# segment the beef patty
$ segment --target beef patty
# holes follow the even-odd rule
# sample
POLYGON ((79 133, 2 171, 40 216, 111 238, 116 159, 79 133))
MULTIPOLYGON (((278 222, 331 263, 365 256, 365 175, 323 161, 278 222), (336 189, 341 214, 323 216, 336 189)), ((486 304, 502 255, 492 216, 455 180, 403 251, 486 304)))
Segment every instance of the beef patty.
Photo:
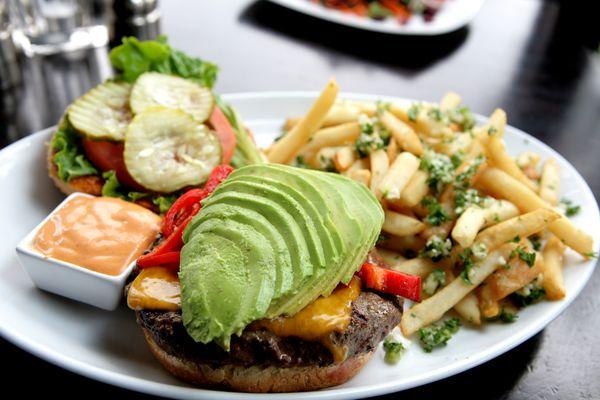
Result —
MULTIPOLYGON (((143 310, 136 313, 138 323, 150 332, 155 342, 166 352, 183 359, 210 364, 214 367, 230 364, 246 366, 279 366, 283 367, 316 365, 321 366, 333 363, 333 355, 324 345, 317 341, 307 341, 292 337, 280 337, 265 329, 246 328, 240 336, 232 336, 230 352, 225 351, 215 343, 202 344, 194 341, 184 328, 180 311, 161 311, 143 310)), ((402 305, 401 300, 396 297, 386 297, 364 290, 352 304, 351 322, 343 333, 332 332, 330 339, 333 343, 346 349, 348 357, 371 352, 384 337, 400 322, 402 305)))

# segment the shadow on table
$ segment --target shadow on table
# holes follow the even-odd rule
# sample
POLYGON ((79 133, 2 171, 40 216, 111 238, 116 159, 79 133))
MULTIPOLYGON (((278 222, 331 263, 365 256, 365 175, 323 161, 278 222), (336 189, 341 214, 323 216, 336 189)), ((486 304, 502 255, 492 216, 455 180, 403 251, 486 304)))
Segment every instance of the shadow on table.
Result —
POLYGON ((253 3, 242 12, 239 17, 240 22, 249 24, 311 44, 340 52, 357 58, 369 60, 406 69, 407 73, 419 71, 450 55, 463 43, 468 35, 468 27, 444 35, 434 36, 419 36, 397 35, 375 32, 349 27, 303 14, 263 0, 259 0, 253 3))
POLYGON ((400 394, 393 394, 375 398, 381 400, 401 397, 402 400, 425 399, 449 399, 458 398, 462 400, 499 399, 505 399, 508 395, 518 384, 521 378, 530 367, 543 341, 543 331, 516 348, 478 367, 471 369, 452 377, 427 385, 404 391, 400 394))

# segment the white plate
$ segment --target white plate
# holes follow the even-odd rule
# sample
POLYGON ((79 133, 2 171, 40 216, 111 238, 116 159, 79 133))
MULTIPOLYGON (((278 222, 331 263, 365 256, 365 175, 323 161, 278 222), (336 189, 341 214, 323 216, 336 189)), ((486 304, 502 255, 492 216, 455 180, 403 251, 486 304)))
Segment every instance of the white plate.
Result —
MULTIPOLYGON (((0 218, 2 222, 0 248, 0 333, 6 338, 29 352, 69 370, 104 382, 155 395, 190 399, 257 398, 270 396, 204 390, 193 388, 171 377, 152 357, 134 320, 133 312, 123 307, 114 312, 104 311, 36 290, 18 264, 14 249, 19 240, 51 211, 63 199, 46 176, 44 143, 50 138, 50 130, 45 130, 26 138, 0 151, 0 218)), ((513 348, 538 332, 561 313, 576 297, 592 274, 595 262, 582 260, 573 254, 569 254, 564 272, 568 296, 560 302, 542 302, 521 311, 518 320, 511 324, 489 324, 480 330, 463 327, 445 348, 426 355, 415 342, 397 366, 389 366, 384 363, 381 349, 355 378, 343 385, 317 392, 277 395, 278 398, 295 399, 319 398, 330 399, 371 396, 402 390, 435 381, 471 368, 513 348)), ((284 117, 302 115, 316 97, 316 93, 254 93, 223 96, 237 109, 248 126, 252 129, 261 145, 266 145, 279 133, 284 117)), ((554 156, 561 166, 563 194, 577 201, 582 207, 581 213, 573 221, 593 235, 596 249, 600 240, 600 217, 597 205, 587 184, 569 163, 546 145, 514 128, 507 128, 506 135, 508 149, 513 154, 529 149, 538 152, 544 157, 554 156)), ((379 99, 373 96, 344 95, 351 99, 379 99)))
POLYGON ((316 4, 308 0, 269 0, 272 2, 308 15, 344 25, 367 30, 393 34, 416 35, 439 35, 451 32, 464 26, 474 19, 485 0, 447 0, 442 7, 435 15, 432 21, 427 22, 419 15, 413 15, 407 23, 403 25, 393 18, 388 18, 381 21, 342 12, 338 10, 327 8, 320 4, 316 4))

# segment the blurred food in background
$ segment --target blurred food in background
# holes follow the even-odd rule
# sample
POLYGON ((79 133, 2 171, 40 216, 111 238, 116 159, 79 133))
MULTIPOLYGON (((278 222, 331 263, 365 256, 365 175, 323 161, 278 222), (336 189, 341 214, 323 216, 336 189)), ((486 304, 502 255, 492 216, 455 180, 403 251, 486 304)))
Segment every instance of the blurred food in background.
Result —
POLYGON ((389 18, 394 18, 401 24, 405 24, 411 19, 413 15, 420 15, 427 22, 431 21, 445 2, 445 0, 309 0, 315 3, 320 4, 328 8, 336 9, 344 12, 370 18, 376 20, 383 20, 389 18))

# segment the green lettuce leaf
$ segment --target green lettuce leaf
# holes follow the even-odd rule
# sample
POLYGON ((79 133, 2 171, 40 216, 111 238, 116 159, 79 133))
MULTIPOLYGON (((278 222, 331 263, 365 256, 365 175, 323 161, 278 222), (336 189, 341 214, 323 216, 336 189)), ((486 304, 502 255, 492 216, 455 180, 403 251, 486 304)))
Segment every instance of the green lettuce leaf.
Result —
POLYGON ((57 168, 57 175, 62 181, 67 182, 76 177, 88 175, 96 175, 98 172, 87 159, 84 154, 82 149, 79 144, 79 138, 77 133, 74 128, 70 125, 66 118, 57 129, 53 136, 52 140, 50 144, 55 153, 52 159, 57 168))
POLYGON ((110 60, 113 66, 121 72, 121 78, 128 82, 133 82, 143 73, 150 71, 176 75, 193 81, 203 86, 211 88, 217 79, 218 68, 215 64, 193 57, 189 56, 181 51, 171 48, 168 44, 165 36, 159 36, 156 40, 146 41, 140 41, 134 37, 124 38, 122 44, 111 50, 110 55, 110 60))
MULTIPOLYGON (((114 170, 103 172, 102 176, 105 180, 102 190, 102 196, 120 198, 124 200, 134 202, 140 199, 151 197, 151 193, 147 193, 132 191, 128 191, 119 181, 114 170)), ((178 197, 177 195, 169 195, 165 196, 159 195, 152 198, 152 203, 158 206, 161 214, 165 213, 170 208, 172 204, 178 197)))
POLYGON ((230 123, 236 136, 236 147, 230 163, 233 167, 238 168, 248 165, 264 163, 265 161, 260 151, 241 122, 236 113, 227 103, 223 102, 219 96, 215 95, 215 101, 230 123))

